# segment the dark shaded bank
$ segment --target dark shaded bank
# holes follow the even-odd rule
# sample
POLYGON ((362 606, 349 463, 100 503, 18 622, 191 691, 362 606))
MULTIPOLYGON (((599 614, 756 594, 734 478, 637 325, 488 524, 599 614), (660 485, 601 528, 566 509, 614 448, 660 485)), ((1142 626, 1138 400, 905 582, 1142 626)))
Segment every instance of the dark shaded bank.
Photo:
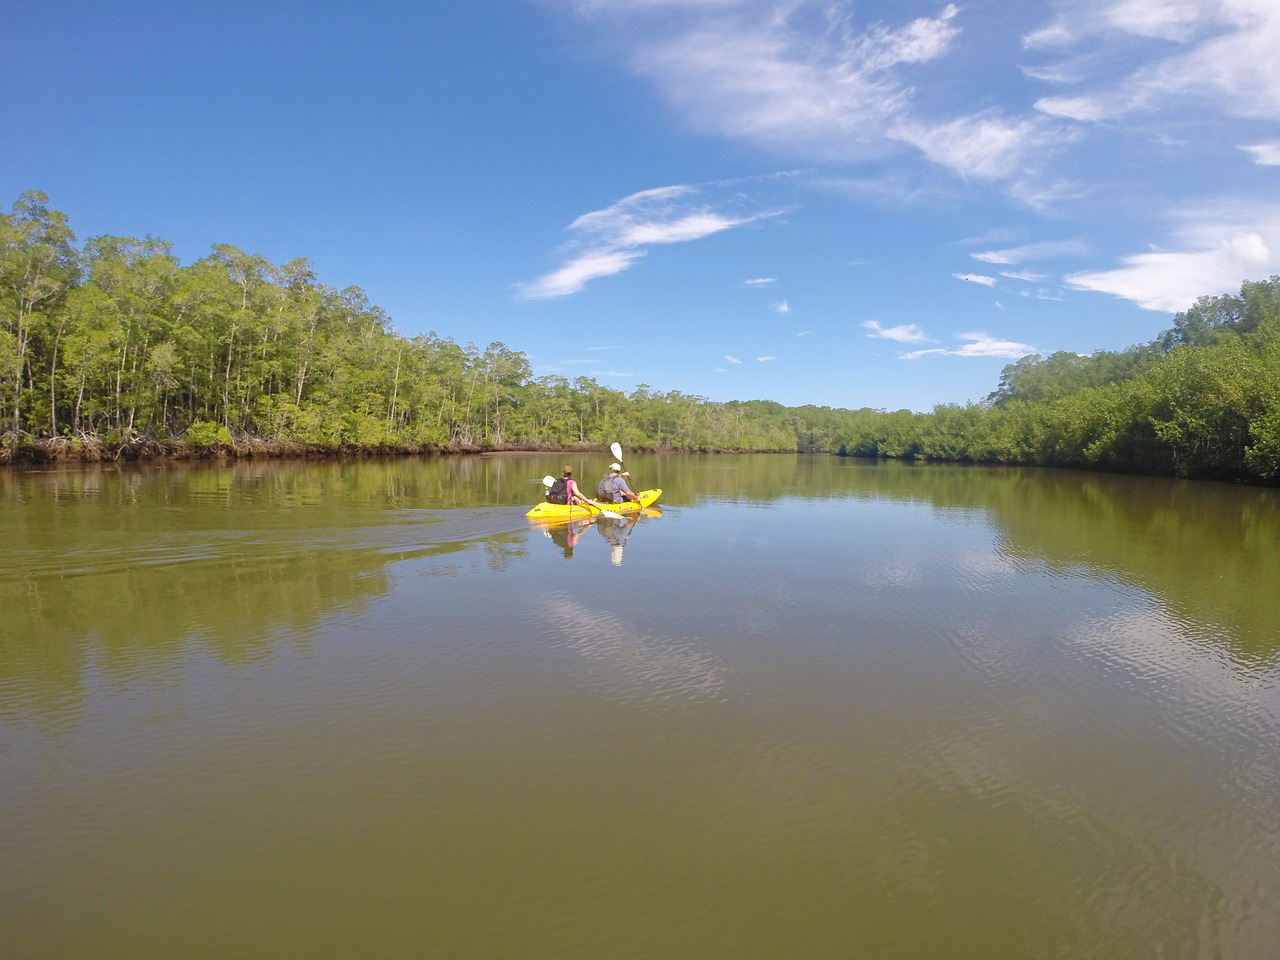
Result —
POLYGON ((599 450, 599 444, 512 444, 490 445, 462 444, 408 445, 325 445, 253 438, 223 444, 197 445, 178 440, 157 440, 139 437, 113 442, 99 438, 58 438, 15 441, 0 440, 0 466, 36 466, 57 464, 260 459, 352 459, 386 457, 471 454, 502 452, 566 452, 599 450))

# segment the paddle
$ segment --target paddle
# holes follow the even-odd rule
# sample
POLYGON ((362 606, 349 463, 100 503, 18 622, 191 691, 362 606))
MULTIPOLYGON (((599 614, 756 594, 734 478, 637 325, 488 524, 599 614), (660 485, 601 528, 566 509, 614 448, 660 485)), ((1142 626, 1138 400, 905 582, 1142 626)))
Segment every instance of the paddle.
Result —
MULTIPOLYGON (((614 511, 606 509, 605 506, 593 500, 587 498, 587 502, 594 508, 598 510, 602 516, 612 519, 624 519, 622 515, 614 511)), ((555 478, 547 474, 543 479, 544 486, 548 488, 555 482, 555 478)))

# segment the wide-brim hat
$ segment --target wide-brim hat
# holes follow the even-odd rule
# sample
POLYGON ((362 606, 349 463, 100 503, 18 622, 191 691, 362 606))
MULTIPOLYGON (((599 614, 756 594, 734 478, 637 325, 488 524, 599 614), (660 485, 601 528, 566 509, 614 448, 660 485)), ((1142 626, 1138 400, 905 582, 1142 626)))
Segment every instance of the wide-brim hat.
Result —
POLYGON ((611 463, 609 469, 612 471, 621 471, 621 464, 614 462, 616 463, 611 463))

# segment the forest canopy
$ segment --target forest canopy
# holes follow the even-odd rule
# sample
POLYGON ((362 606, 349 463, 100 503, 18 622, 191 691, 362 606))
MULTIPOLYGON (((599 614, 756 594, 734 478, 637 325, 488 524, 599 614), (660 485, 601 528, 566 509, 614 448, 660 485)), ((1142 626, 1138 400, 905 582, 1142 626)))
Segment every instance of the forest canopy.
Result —
POLYGON ((305 258, 278 265, 229 245, 215 244, 207 257, 183 267, 163 239, 103 236, 78 244, 66 217, 40 191, 28 191, 0 219, 0 460, 20 459, 23 451, 53 456, 86 446, 122 450, 143 439, 159 449, 233 448, 251 442, 320 450, 434 451, 582 446, 618 441, 634 449, 821 452, 857 456, 1077 467, 1275 484, 1280 480, 1280 277, 1243 283, 1239 295, 1202 297, 1152 342, 1116 352, 1033 354, 1005 367, 997 388, 981 404, 939 405, 929 413, 784 405, 764 400, 722 402, 642 385, 628 394, 584 378, 534 377, 525 355, 496 341, 482 348, 435 334, 405 337, 358 286, 338 291, 321 283, 305 258))

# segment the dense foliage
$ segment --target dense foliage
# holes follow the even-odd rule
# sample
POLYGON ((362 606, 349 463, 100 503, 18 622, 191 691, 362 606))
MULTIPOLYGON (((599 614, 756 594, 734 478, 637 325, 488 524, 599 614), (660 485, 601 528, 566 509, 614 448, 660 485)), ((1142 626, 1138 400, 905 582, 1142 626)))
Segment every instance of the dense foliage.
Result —
POLYGON ((894 413, 856 417, 858 423, 838 436, 841 445, 849 454, 1065 466, 1186 477, 1280 483, 1280 276, 1267 281, 1243 283, 1239 296, 1203 297, 1175 319, 1175 325, 1150 344, 1115 353, 1032 355, 1006 367, 998 389, 982 405, 938 406, 930 414, 894 413))
POLYGON ((229 245, 215 245, 208 257, 183 267, 163 239, 103 236, 78 245, 65 215, 49 208, 47 196, 31 190, 0 216, 0 452, 54 442, 123 444, 140 437, 210 448, 256 440, 331 449, 438 450, 533 446, 601 445, 616 440, 632 448, 807 451, 869 456, 1069 466, 1270 483, 1280 482, 1280 277, 1244 284, 1239 296, 1203 297, 1152 343, 1115 353, 1030 355, 1006 367, 997 390, 981 404, 937 406, 931 413, 784 406, 770 401, 723 402, 641 386, 628 395, 585 378, 534 377, 525 356, 495 341, 483 349, 432 334, 405 338, 358 287, 337 291, 320 283, 306 259, 277 266, 229 245))
POLYGON ((835 426, 833 411, 814 408, 795 410, 764 402, 717 404, 676 392, 660 393, 643 386, 628 395, 585 378, 533 377, 525 356, 495 341, 482 349, 430 334, 408 338, 396 334, 389 317, 356 287, 338 291, 319 283, 306 259, 278 266, 228 245, 215 245, 208 257, 183 268, 166 241, 105 236, 89 240, 79 250, 64 214, 50 209, 43 193, 25 193, 0 220, 0 427, 10 445, 52 437, 104 438, 117 443, 135 436, 181 439, 195 445, 229 444, 248 437, 330 447, 439 449, 622 442, 630 446, 772 450, 825 449, 835 426))

